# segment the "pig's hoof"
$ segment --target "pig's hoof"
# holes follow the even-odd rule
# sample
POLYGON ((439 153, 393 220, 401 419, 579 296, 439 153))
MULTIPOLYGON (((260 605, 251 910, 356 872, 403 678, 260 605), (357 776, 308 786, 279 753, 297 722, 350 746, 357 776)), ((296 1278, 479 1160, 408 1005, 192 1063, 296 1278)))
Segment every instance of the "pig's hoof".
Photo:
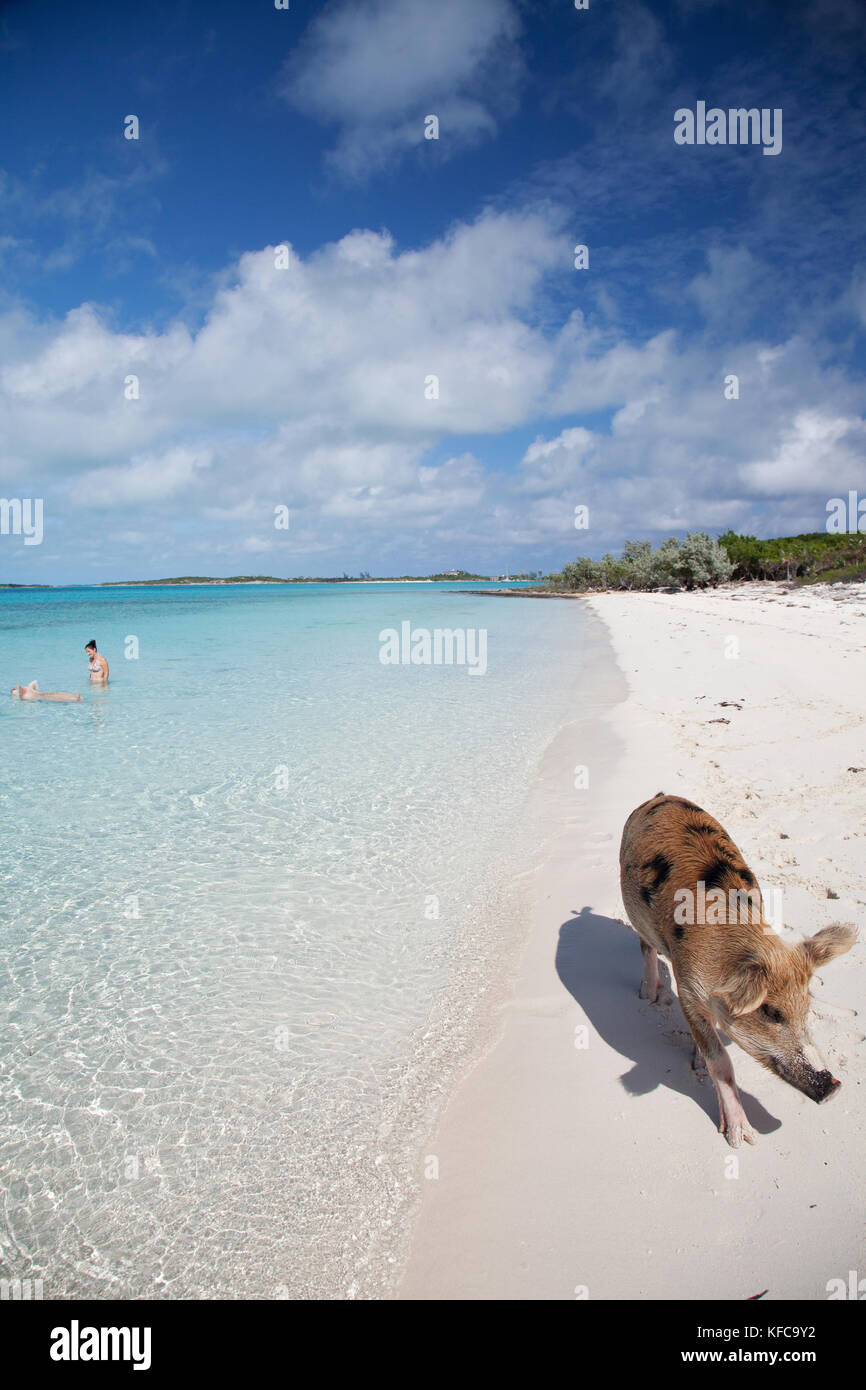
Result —
POLYGON ((754 1145, 756 1141, 756 1136, 747 1122, 743 1120, 720 1125, 720 1132, 723 1133, 729 1145, 733 1148, 739 1148, 743 1142, 754 1145))

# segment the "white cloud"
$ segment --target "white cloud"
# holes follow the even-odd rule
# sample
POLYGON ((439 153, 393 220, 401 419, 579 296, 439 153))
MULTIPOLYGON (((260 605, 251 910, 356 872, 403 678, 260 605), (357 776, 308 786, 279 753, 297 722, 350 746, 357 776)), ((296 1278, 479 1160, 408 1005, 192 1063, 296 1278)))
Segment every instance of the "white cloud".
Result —
POLYGON ((618 325, 591 327, 576 310, 559 329, 539 325, 550 273, 568 274, 569 246, 555 214, 488 214, 421 249, 399 252, 390 235, 360 229, 279 271, 271 249, 245 254, 225 277, 197 334, 176 323, 162 332, 118 333, 98 306, 83 305, 58 322, 41 324, 19 308, 0 315, 0 463, 3 495, 46 497, 46 534, 53 553, 60 523, 69 563, 88 564, 86 511, 97 513, 101 561, 120 577, 139 536, 161 536, 160 554, 146 557, 164 573, 202 569, 195 557, 210 555, 218 572, 245 570, 244 556, 269 553, 275 573, 336 572, 395 564, 399 571, 459 561, 501 567, 501 546, 520 547, 529 564, 534 546, 555 557, 618 547, 622 539, 703 526, 759 528, 757 508, 800 531, 823 524, 813 498, 844 492, 863 448, 864 386, 824 363, 821 346, 806 339, 746 342, 697 332, 684 341, 670 328, 642 342, 618 325), (725 400, 724 376, 734 370, 741 376, 740 400, 725 400), (291 530, 274 537, 274 509, 289 506, 291 530), (590 532, 574 531, 574 505, 590 507, 590 532), (131 371, 140 378, 140 400, 124 399, 124 380, 131 371), (535 442, 508 443, 512 428, 530 429, 535 442), (439 399, 425 399, 425 378, 439 376, 439 399))
POLYGON ((563 430, 560 435, 550 440, 539 438, 527 448, 522 461, 522 477, 518 487, 523 492, 548 495, 553 491, 560 491, 566 485, 578 485, 584 465, 593 452, 602 442, 601 437, 582 427, 574 427, 563 430))
POLYGON ((424 142, 424 118, 433 113, 441 121, 437 153, 444 156, 497 131, 496 114, 511 110, 522 67, 516 40, 522 27, 512 0, 443 0, 387 0, 346 1, 328 6, 313 20, 285 68, 280 92, 293 107, 323 122, 337 124, 339 133, 331 161, 342 174, 360 180, 424 142))
POLYGON ((864 447, 866 443, 866 420, 830 415, 818 409, 798 411, 792 423, 784 428, 774 456, 747 464, 741 469, 743 478, 758 491, 772 494, 784 490, 826 493, 862 484, 864 447))
POLYGON ((676 344, 674 331, 666 330, 636 347, 624 340, 585 329, 582 316, 575 311, 561 336, 562 347, 567 350, 567 369, 552 398, 552 407, 559 412, 582 412, 602 410, 614 406, 623 406, 633 399, 650 393, 669 380, 676 369, 676 344))
MULTIPOLYGON (((358 231, 284 270, 276 269, 273 249, 243 255, 232 283, 218 291, 204 325, 194 337, 180 324, 160 334, 116 334, 94 306, 81 306, 48 332, 24 331, 16 362, 0 369, 0 421, 9 452, 39 452, 45 465, 60 473, 88 458, 113 462, 121 455, 172 440, 176 431, 253 430, 260 436, 290 421, 340 422, 342 431, 366 430, 428 442, 451 431, 497 431, 523 420, 543 390, 554 363, 550 345, 521 312, 535 300, 542 279, 564 256, 555 228, 541 216, 488 215, 420 251, 396 253, 390 236, 358 231), (126 400, 124 383, 130 373, 139 377, 139 400, 126 400), (439 399, 427 399, 425 382, 438 376, 439 399)), ((0 318, 0 361, 4 336, 0 318)))
POLYGON ((158 456, 137 456, 129 465, 87 471, 74 481, 70 495, 73 505, 102 508, 126 507, 132 504, 160 502, 175 497, 189 488, 200 472, 211 465, 213 456, 210 450, 175 447, 158 456))

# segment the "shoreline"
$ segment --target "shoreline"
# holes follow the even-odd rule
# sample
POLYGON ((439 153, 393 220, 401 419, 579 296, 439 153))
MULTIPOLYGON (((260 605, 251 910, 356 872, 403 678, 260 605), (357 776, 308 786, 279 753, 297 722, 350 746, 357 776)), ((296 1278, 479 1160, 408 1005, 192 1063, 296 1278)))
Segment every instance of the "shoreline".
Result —
POLYGON ((819 577, 806 583, 794 580, 755 579, 738 579, 705 588, 670 587, 657 589, 588 589, 573 590, 550 588, 506 588, 464 589, 459 592, 481 596, 524 597, 547 599, 588 600, 610 597, 645 596, 693 597, 733 594, 746 590, 748 594, 774 596, 779 592, 797 594, 816 589, 820 591, 839 590, 842 598, 849 589, 855 598, 866 591, 866 580, 823 579, 819 577))
MULTIPOLYGON (((570 739, 577 720, 566 718, 543 749, 509 829, 514 849, 505 855, 477 897, 472 914, 465 919, 451 960, 449 980, 435 997, 415 1048, 402 1065, 401 1097, 383 1116, 380 1175, 401 1197, 389 1210, 388 1229, 373 1238, 353 1279, 349 1299, 395 1300, 402 1272, 410 1256, 413 1233, 423 1202, 427 1164, 431 1154, 426 1137, 438 1126, 446 1100, 496 1044, 501 1025, 501 1000, 509 996, 515 987, 527 939, 535 879, 550 850, 545 797, 538 795, 549 779, 549 768, 563 765, 558 750, 570 739)), ((578 661, 570 678, 570 698, 580 701, 585 691, 585 661, 578 661)), ((586 617, 576 620, 575 639, 583 658, 586 617)), ((588 645, 604 645, 597 636, 588 645)))
POLYGON ((397 1295, 398 1299, 746 1299, 767 1290, 766 1299, 825 1298, 825 1282, 865 1263, 866 1242, 850 1220, 863 1139, 864 1049, 856 1006, 866 984, 863 943, 813 980, 815 1040, 844 1084, 836 1105, 824 1113, 731 1044, 732 1061, 759 1143, 735 1154, 718 1133, 714 1090, 690 1072, 691 1039, 674 996, 660 1007, 639 1001, 640 943, 625 923, 618 883, 618 840, 627 813, 660 789, 689 796, 717 816, 740 844, 764 891, 781 886, 788 940, 807 935, 836 919, 866 925, 861 874, 866 735, 860 695, 866 676, 866 585, 796 590, 767 581, 707 593, 594 595, 587 606, 608 630, 622 686, 604 691, 599 706, 607 733, 587 750, 591 786, 575 793, 562 748, 543 793, 556 840, 534 883, 532 917, 515 987, 498 999, 499 1036, 450 1094, 426 1150, 439 1158, 439 1180, 427 1183, 397 1295), (724 656, 734 638, 739 656, 724 656))

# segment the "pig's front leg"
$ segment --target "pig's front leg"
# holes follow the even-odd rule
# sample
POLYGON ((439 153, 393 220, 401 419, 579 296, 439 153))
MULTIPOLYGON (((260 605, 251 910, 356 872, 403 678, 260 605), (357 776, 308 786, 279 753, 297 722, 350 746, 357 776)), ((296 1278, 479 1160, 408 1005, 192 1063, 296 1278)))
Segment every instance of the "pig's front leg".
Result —
POLYGON ((653 1003, 657 1002, 660 988, 660 978, 658 968, 658 955, 656 949, 650 946, 641 938, 641 948, 643 959, 643 970, 639 993, 639 997, 653 1003))
POLYGON ((756 1141, 756 1137, 749 1123, 736 1085, 732 1063, 727 1052, 722 1046, 712 1020, 705 1015, 697 1002, 685 997, 680 992, 680 1002, 690 1027, 697 1047, 705 1060, 716 1090, 720 1111, 720 1130, 731 1147, 738 1148, 743 1141, 753 1145, 756 1141))

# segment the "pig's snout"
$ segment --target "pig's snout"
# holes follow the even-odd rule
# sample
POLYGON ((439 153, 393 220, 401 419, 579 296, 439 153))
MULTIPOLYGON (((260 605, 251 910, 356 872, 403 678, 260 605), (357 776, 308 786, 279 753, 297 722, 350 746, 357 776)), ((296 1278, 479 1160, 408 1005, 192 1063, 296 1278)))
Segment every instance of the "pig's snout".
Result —
POLYGON ((815 1089, 810 1093, 816 1102, 821 1103, 835 1095, 841 1085, 840 1081, 832 1076, 829 1071, 825 1070, 818 1073, 815 1078, 815 1089))
POLYGON ((809 1064, 805 1058, 798 1058, 793 1065, 777 1057, 773 1064, 774 1069, 781 1078, 805 1094, 817 1103, 822 1103, 836 1094, 842 1084, 825 1067, 819 1070, 809 1064))

